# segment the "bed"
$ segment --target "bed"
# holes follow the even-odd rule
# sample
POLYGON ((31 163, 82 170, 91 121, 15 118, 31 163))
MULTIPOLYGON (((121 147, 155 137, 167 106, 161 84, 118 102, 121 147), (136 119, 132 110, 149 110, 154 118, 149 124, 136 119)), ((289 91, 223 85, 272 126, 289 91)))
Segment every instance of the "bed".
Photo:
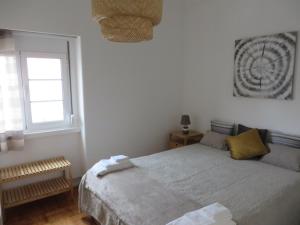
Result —
POLYGON ((79 190, 79 206, 81 211, 91 216, 102 225, 164 225, 190 211, 195 210, 213 203, 219 202, 231 210, 235 222, 239 225, 300 225, 300 173, 274 166, 255 160, 236 161, 231 159, 228 151, 224 151, 198 144, 188 146, 148 156, 132 159, 132 161, 137 167, 107 175, 101 178, 96 177, 89 171, 83 176, 79 190))

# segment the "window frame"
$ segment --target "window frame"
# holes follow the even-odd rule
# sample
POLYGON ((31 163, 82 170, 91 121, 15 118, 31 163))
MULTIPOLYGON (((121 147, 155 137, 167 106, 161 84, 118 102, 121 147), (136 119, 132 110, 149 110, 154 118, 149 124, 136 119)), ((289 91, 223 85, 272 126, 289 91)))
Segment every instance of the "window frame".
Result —
POLYGON ((55 129, 70 128, 71 126, 72 103, 71 102, 71 85, 70 81, 71 81, 69 68, 70 62, 67 53, 58 53, 44 52, 20 51, 19 53, 20 67, 19 67, 21 71, 20 75, 22 82, 24 109, 25 130, 28 132, 47 130, 55 129), (32 120, 31 105, 28 73, 27 62, 27 58, 53 58, 61 60, 61 72, 62 72, 61 76, 62 84, 63 100, 64 120, 60 121, 47 122, 33 123, 32 120))

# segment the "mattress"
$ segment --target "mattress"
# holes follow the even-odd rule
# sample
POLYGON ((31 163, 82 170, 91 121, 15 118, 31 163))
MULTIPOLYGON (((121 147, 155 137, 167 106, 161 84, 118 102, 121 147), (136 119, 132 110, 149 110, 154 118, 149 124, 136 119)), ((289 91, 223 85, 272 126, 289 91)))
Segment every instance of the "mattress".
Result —
POLYGON ((137 166, 134 168, 110 174, 101 178, 96 177, 89 171, 84 175, 80 187, 79 207, 82 211, 93 217, 102 225, 164 225, 189 211, 195 210, 213 203, 218 202, 229 208, 233 215, 233 219, 240 225, 300 225, 300 173, 274 166, 255 160, 236 161, 230 158, 229 152, 211 148, 200 144, 197 144, 131 160, 137 166))

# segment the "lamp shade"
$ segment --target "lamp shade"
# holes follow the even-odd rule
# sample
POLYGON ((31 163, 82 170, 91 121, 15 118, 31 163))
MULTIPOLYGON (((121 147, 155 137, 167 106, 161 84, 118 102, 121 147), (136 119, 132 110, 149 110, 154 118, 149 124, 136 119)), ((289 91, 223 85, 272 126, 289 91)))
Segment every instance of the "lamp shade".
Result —
POLYGON ((149 40, 153 39, 153 27, 159 24, 162 16, 163 0, 92 0, 92 15, 95 21, 99 23, 101 27, 102 33, 105 38, 111 41, 118 42, 137 42, 149 40))
POLYGON ((191 124, 190 117, 189 115, 182 115, 181 120, 181 125, 190 125, 191 124))

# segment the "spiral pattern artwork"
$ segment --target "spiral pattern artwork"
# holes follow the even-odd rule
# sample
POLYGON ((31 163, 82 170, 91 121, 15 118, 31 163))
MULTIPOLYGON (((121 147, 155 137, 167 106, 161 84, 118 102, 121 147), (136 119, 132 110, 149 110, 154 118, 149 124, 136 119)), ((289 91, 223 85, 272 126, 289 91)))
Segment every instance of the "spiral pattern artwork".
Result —
POLYGON ((234 70, 234 96, 241 97, 268 98, 287 100, 293 98, 293 85, 297 36, 297 32, 286 32, 286 33, 243 39, 235 41, 234 70))

